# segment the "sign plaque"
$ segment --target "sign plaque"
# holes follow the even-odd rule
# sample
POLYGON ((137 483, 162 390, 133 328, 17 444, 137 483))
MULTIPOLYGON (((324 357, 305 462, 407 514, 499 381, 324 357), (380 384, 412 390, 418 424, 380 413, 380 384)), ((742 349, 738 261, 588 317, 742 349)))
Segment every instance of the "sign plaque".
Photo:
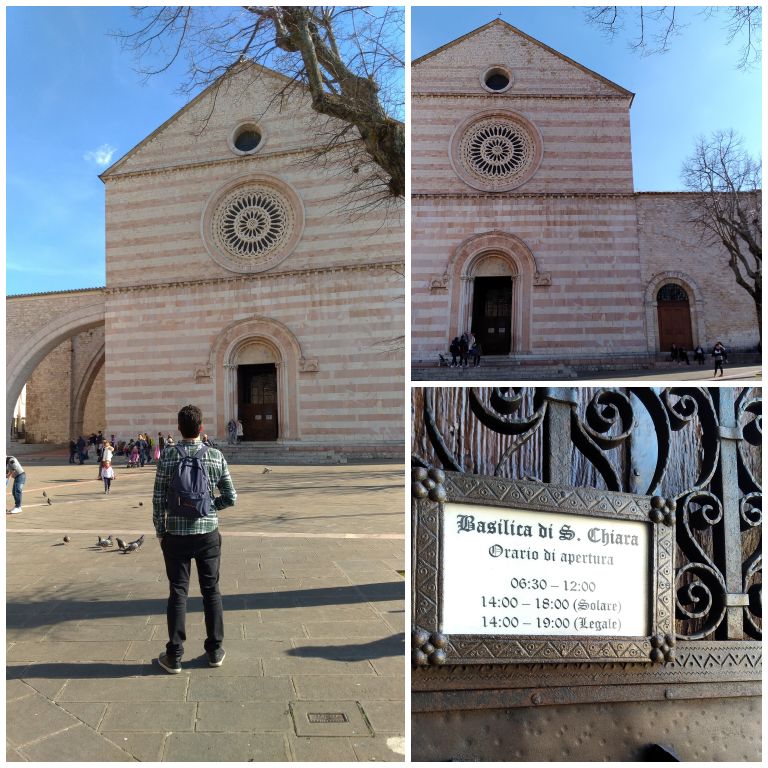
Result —
POLYGON ((674 658, 673 605, 674 505, 659 497, 651 497, 431 470, 414 470, 414 597, 413 601, 414 657, 416 664, 566 661, 668 661, 674 658))

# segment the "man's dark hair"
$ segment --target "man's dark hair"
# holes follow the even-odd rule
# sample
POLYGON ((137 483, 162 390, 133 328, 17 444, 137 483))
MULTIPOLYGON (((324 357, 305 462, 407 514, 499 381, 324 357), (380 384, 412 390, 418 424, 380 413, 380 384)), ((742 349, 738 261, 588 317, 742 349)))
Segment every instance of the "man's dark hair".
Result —
POLYGON ((197 438, 199 435, 203 419, 201 410, 197 407, 193 405, 186 405, 178 412, 178 426, 182 436, 185 438, 197 438))

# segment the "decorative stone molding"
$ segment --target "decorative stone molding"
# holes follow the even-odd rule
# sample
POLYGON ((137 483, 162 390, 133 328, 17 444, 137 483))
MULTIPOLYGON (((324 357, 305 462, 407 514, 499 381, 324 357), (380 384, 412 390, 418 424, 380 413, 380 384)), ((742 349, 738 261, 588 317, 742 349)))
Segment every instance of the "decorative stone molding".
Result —
POLYGON ((430 283, 430 292, 435 293, 440 292, 447 291, 450 277, 447 274, 442 276, 432 279, 430 283))
POLYGON ((534 287, 550 287, 552 284, 552 280, 551 273, 547 272, 541 273, 537 271, 534 273, 533 282, 534 287))
POLYGON ((300 371, 304 373, 307 372, 317 372, 319 369, 319 362, 318 358, 306 358, 302 357, 300 360, 300 371))
POLYGON ((541 161, 543 153, 543 141, 536 127, 526 118, 516 113, 504 110, 488 110, 473 115, 458 125, 450 140, 450 160, 457 175, 467 184, 476 189, 493 192, 505 192, 522 185, 534 175, 541 161))
POLYGON ((205 365, 196 367, 194 371, 194 376, 196 383, 200 383, 207 380, 210 380, 212 374, 210 365, 205 365))
POLYGON ((130 285, 113 287, 101 289, 104 296, 121 294, 139 291, 143 293, 155 290, 162 290, 170 288, 186 288, 192 286, 220 285, 225 286, 249 283, 265 280, 274 281, 281 279, 295 279, 315 275, 355 272, 385 271, 390 272, 394 271, 400 274, 404 272, 404 264, 400 262, 374 262, 366 264, 343 265, 305 269, 289 270, 273 273, 260 273, 247 275, 220 277, 213 277, 202 279, 183 280, 143 285, 130 285))
POLYGON ((273 268, 291 254, 302 236, 304 225, 304 212, 302 200, 291 186, 273 176, 246 174, 231 180, 212 194, 204 207, 201 225, 201 236, 212 259, 231 272, 260 272, 273 268))
POLYGON ((459 245, 447 267, 446 274, 449 280, 451 300, 450 315, 451 319, 450 338, 466 331, 472 315, 474 280, 479 270, 492 259, 506 275, 512 276, 513 283, 512 352, 523 353, 530 351, 531 337, 531 297, 535 274, 540 274, 534 256, 525 243, 513 234, 497 230, 472 236, 459 245))

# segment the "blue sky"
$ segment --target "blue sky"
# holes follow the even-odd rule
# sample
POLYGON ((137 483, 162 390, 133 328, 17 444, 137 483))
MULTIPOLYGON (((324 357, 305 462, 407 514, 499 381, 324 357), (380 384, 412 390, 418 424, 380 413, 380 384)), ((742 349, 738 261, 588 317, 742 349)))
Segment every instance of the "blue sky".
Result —
POLYGON ((744 136, 748 148, 755 157, 761 155, 761 67, 745 72, 737 70, 738 45, 726 45, 727 36, 718 17, 704 19, 694 7, 680 10, 688 25, 672 42, 670 51, 662 55, 642 56, 629 50, 629 34, 620 35, 611 41, 585 21, 584 8, 491 6, 487 7, 419 7, 412 10, 412 58, 417 58, 497 18, 500 10, 502 19, 551 47, 636 94, 631 111, 635 189, 639 191, 681 190, 680 168, 699 135, 733 127, 744 136))
MULTIPOLYGON (((183 64, 145 84, 132 68, 132 58, 108 32, 134 27, 129 7, 13 7, 7 9, 6 108, 6 215, 7 255, 6 288, 8 294, 104 286, 104 190, 98 175, 183 106, 187 99, 175 92, 183 79, 183 64)), ((584 22, 582 9, 503 7, 503 19, 637 94, 632 110, 636 189, 643 190, 679 189, 679 167, 699 134, 733 126, 743 133, 754 155, 760 152, 760 70, 745 73, 735 70, 737 50, 725 45, 725 34, 716 20, 705 22, 692 15, 692 25, 674 42, 671 54, 643 58, 628 51, 625 38, 610 42, 584 22)), ((413 8, 413 57, 423 54, 497 17, 500 7, 444 8, 413 8)))

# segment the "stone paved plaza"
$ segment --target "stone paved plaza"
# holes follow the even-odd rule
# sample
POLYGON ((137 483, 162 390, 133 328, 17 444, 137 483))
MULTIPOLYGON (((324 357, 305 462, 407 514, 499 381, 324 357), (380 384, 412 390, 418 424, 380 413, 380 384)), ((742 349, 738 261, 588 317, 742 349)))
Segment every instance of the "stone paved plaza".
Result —
POLYGON ((160 548, 151 523, 152 467, 130 470, 117 466, 112 493, 105 497, 94 462, 78 467, 43 456, 23 459, 28 475, 22 515, 7 516, 7 757, 8 761, 399 761, 404 759, 404 545, 403 468, 401 464, 321 467, 276 466, 267 474, 261 466, 231 466, 239 503, 221 514, 223 541, 221 586, 224 597, 226 659, 221 669, 207 667, 202 645, 205 634, 196 575, 192 575, 184 668, 180 675, 168 675, 154 662, 167 640, 165 612, 167 585, 160 548), (146 533, 145 545, 132 555, 95 547, 97 536, 111 534, 130 540, 146 533))

